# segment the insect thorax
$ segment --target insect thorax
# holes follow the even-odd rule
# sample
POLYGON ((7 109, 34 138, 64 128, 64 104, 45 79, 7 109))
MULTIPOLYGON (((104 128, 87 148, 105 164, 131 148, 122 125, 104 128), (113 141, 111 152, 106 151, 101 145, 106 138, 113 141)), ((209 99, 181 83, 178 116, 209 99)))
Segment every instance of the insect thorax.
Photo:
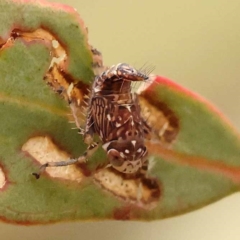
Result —
POLYGON ((125 64, 119 64, 114 66, 96 78, 93 85, 92 94, 89 105, 88 120, 87 124, 91 130, 100 137, 103 143, 103 149, 107 152, 110 163, 116 169, 121 172, 130 173, 135 173, 141 168, 144 161, 146 160, 147 152, 144 142, 143 121, 141 117, 141 110, 138 102, 138 98, 136 94, 131 92, 131 81, 144 81, 147 77, 136 70, 125 64))

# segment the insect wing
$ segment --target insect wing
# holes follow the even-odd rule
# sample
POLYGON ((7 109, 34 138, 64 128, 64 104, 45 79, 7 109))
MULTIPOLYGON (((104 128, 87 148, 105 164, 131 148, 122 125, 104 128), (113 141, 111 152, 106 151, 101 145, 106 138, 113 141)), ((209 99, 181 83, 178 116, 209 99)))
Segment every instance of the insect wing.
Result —
POLYGON ((112 118, 111 117, 114 110, 114 107, 112 103, 107 99, 103 97, 99 97, 99 96, 93 98, 91 104, 91 111, 92 117, 94 124, 95 131, 100 137, 103 142, 105 142, 106 141, 108 137, 110 132, 112 132, 113 128, 113 125, 111 120, 112 118))

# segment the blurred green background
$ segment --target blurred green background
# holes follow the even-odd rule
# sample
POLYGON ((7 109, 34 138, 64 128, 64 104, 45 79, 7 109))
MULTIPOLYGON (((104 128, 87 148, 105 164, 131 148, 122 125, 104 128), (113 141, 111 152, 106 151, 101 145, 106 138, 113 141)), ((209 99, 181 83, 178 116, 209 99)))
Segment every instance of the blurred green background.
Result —
MULTIPOLYGON (((61 2, 75 7, 83 18, 89 30, 89 41, 103 53, 105 65, 111 65, 120 62, 126 62, 140 68, 145 63, 155 66, 155 73, 168 77, 180 84, 198 93, 208 99, 222 111, 231 121, 239 131, 240 127, 240 93, 239 69, 240 65, 240 1, 214 0, 193 1, 189 0, 179 1, 175 0, 165 1, 150 0, 146 1, 132 0, 111 1, 107 0, 57 0, 51 2, 61 2)), ((0 224, 0 239, 40 239, 57 239, 61 240, 70 239, 82 239, 101 240, 110 239, 119 240, 136 239, 141 240, 145 239, 184 240, 193 239, 198 240, 202 239, 207 240, 223 239, 240 240, 240 194, 235 194, 214 204, 194 212, 178 217, 150 223, 126 222, 64 223, 46 226, 36 226, 32 227, 16 226, 3 223, 0 224)))

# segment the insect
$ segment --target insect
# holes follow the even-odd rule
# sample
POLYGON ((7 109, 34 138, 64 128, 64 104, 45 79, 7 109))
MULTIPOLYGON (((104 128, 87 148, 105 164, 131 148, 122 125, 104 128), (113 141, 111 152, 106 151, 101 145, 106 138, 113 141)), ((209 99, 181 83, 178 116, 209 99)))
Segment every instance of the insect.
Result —
POLYGON ((94 134, 98 135, 102 143, 102 148, 106 151, 108 159, 108 166, 113 168, 121 173, 133 175, 145 175, 147 170, 148 164, 147 158, 148 152, 144 143, 146 139, 150 137, 150 128, 141 116, 141 111, 137 94, 131 92, 131 82, 136 81, 146 81, 148 76, 125 63, 120 63, 111 67, 98 76, 96 76, 92 86, 92 89, 88 105, 86 123, 85 128, 81 130, 84 140, 88 147, 84 154, 78 158, 59 162, 48 162, 40 167, 39 173, 32 173, 38 179, 41 173, 48 167, 66 166, 77 162, 81 163, 85 162, 93 153, 100 144, 93 141, 94 134))

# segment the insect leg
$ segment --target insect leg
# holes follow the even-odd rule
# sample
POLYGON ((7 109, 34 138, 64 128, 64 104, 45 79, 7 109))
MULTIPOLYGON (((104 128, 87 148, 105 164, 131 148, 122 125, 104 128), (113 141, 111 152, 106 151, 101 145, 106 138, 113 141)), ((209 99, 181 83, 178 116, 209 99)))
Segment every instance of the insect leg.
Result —
MULTIPOLYGON (((79 158, 75 159, 69 159, 65 161, 55 162, 48 162, 42 165, 41 166, 38 173, 33 173, 31 174, 37 178, 35 179, 39 179, 41 174, 44 172, 47 167, 54 167, 67 166, 72 164, 76 164, 74 163, 78 162, 79 158)), ((80 158, 82 161, 81 157, 80 158)))
POLYGON ((99 145, 100 144, 93 142, 95 143, 90 144, 87 149, 82 156, 79 157, 74 159, 69 159, 65 161, 53 162, 48 162, 42 165, 41 166, 38 173, 33 173, 31 174, 37 178, 35 179, 39 179, 41 174, 44 172, 47 167, 59 167, 71 165, 77 163, 86 163, 87 159, 96 151, 99 145))
POLYGON ((98 142, 94 142, 90 144, 87 149, 83 155, 83 157, 84 155, 86 159, 93 155, 94 152, 98 149, 99 145, 99 143, 98 142))

